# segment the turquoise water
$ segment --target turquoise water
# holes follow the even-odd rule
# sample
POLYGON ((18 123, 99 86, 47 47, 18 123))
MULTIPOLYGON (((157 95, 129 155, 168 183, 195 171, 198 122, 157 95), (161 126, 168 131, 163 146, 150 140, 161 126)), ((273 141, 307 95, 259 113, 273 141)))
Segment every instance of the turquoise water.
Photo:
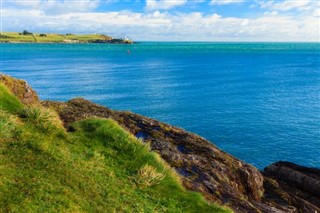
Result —
POLYGON ((80 96, 117 110, 128 110, 178 126, 207 138, 219 147, 235 156, 260 168, 279 160, 288 160, 302 165, 320 167, 320 43, 155 43, 149 42, 128 46, 124 45, 86 44, 1 44, 1 69, 4 73, 27 80, 37 91, 42 99, 65 100, 80 96))

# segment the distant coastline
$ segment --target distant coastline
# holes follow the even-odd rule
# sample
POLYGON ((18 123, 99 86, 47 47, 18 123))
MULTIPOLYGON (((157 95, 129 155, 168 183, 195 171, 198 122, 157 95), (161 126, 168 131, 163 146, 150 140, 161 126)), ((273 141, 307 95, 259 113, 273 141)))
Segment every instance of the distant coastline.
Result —
POLYGON ((119 44, 133 44, 134 42, 126 37, 120 38, 115 38, 107 35, 101 34, 75 34, 69 33, 65 34, 45 33, 35 33, 29 32, 24 30, 24 31, 20 33, 16 32, 0 32, 0 43, 65 43, 69 44, 80 43, 96 43, 119 44))

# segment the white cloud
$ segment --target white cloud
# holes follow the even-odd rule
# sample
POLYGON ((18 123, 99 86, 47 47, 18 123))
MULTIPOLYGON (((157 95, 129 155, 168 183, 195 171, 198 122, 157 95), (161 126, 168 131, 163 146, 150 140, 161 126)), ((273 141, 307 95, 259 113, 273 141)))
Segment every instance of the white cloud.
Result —
POLYGON ((223 5, 235 3, 240 3, 245 1, 243 0, 211 0, 210 4, 213 5, 223 5))
POLYGON ((318 8, 313 11, 313 16, 318 17, 320 17, 320 8, 318 8))
MULTIPOLYGON (((147 1, 148 10, 144 12, 119 11, 115 12, 95 12, 94 10, 100 4, 100 0, 81 0, 77 1, 45 0, 35 0, 31 1, 23 0, 3 0, 3 8, 1 12, 2 20, 2 27, 3 31, 21 31, 25 29, 34 32, 81 33, 105 33, 114 36, 120 36, 127 35, 136 40, 193 40, 222 41, 320 41, 319 28, 319 3, 312 1, 301 1, 300 6, 296 3, 286 3, 287 1, 263 1, 260 6, 267 9, 261 16, 239 18, 233 17, 224 17, 218 14, 205 14, 201 12, 194 12, 184 13, 175 11, 174 13, 168 11, 169 9, 186 4, 188 0, 172 1, 147 1), (292 10, 298 9, 293 12, 288 10, 292 10)), ((219 4, 235 3, 237 1, 225 0, 219 4)))
POLYGON ((181 6, 187 3, 187 0, 146 0, 146 9, 149 10, 166 10, 179 6, 181 6))
POLYGON ((249 20, 248 19, 244 19, 241 24, 241 26, 247 26, 249 24, 249 20))
POLYGON ((263 13, 265 14, 263 15, 275 16, 279 14, 277 11, 267 11, 263 13))
POLYGON ((184 13, 173 13, 156 11, 148 13, 140 13, 127 11, 109 12, 102 13, 92 12, 72 12, 61 14, 57 14, 45 13, 40 10, 12 9, 8 8, 2 10, 3 28, 4 31, 21 31, 24 29, 34 32, 81 33, 105 33, 114 36, 122 36, 126 35, 135 40, 151 40, 214 41, 319 41, 319 27, 318 18, 312 15, 297 18, 293 16, 287 16, 276 13, 267 13, 257 18, 247 18, 223 17, 217 14, 212 14, 206 15, 200 12, 184 13))
MULTIPOLYGON (((261 8, 265 8, 274 10, 283 11, 288 11, 294 9, 302 10, 307 8, 312 2, 312 1, 310 0, 286 0, 282 2, 269 1, 263 2, 261 4, 261 8)), ((313 1, 314 4, 316 2, 314 1, 313 1)))

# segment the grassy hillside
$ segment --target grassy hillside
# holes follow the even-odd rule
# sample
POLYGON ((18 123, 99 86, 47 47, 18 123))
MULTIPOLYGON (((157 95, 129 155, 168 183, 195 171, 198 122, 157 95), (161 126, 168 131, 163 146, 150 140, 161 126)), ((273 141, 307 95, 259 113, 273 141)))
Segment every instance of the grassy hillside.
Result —
POLYGON ((228 212, 228 210, 206 202, 200 194, 186 191, 181 185, 179 179, 169 167, 155 154, 149 151, 149 147, 122 129, 114 120, 93 118, 78 122, 73 124, 72 132, 65 131, 59 118, 53 111, 39 106, 29 107, 24 106, 20 101, 9 92, 4 85, 0 85, 0 203, 0 212, 228 212))
MULTIPOLYGON (((35 43, 33 42, 40 43, 85 43, 89 42, 90 43, 96 43, 99 41, 101 42, 106 41, 111 42, 111 43, 116 40, 109 36, 108 36, 101 34, 78 34, 80 35, 72 34, 44 34, 34 33, 23 35, 25 34, 14 32, 1 32, 0 35, 0 42, 30 42, 35 43)), ((128 40, 128 43, 132 42, 128 40)), ((127 43, 124 41, 122 41, 123 43, 127 43)), ((119 42, 121 42, 121 41, 120 39, 119 42)))

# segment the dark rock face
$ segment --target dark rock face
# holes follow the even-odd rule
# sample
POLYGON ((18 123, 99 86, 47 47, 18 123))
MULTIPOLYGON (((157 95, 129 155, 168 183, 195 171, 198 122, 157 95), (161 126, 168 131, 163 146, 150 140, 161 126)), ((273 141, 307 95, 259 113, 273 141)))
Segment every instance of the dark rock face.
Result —
POLYGON ((16 79, 0 73, 0 83, 3 83, 15 96, 19 98, 21 102, 27 105, 39 104, 39 99, 37 93, 29 86, 27 82, 22 80, 16 79))
POLYGON ((252 206, 251 201, 259 201, 263 193, 263 178, 260 172, 255 168, 239 160, 228 154, 223 152, 206 140, 201 137, 178 128, 138 115, 131 113, 114 111, 112 118, 129 131, 135 135, 140 132, 144 132, 144 142, 150 143, 151 149, 159 153, 162 158, 181 175, 184 184, 188 189, 201 192, 205 195, 207 199, 222 204, 227 204, 233 208, 243 212, 253 211, 254 212, 258 210, 252 206))
POLYGON ((266 189, 268 188, 266 196, 268 196, 271 202, 278 202, 280 199, 282 203, 296 207, 296 210, 291 212, 311 212, 313 213, 320 212, 320 169, 303 167, 289 162, 282 162, 280 161, 269 166, 265 168, 264 172, 266 189))

